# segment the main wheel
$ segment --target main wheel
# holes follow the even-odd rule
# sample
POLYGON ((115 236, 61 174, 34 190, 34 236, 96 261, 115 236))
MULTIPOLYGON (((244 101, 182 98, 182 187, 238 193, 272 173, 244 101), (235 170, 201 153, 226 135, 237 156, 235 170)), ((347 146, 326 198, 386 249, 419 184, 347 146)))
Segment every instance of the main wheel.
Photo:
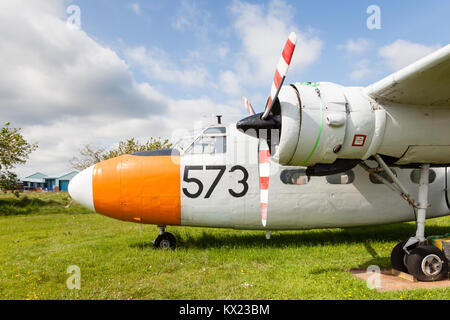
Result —
POLYGON ((408 271, 406 264, 406 257, 407 253, 403 250, 403 248, 407 241, 403 241, 395 246, 392 251, 391 256, 391 266, 396 270, 407 273, 408 271))
POLYGON ((415 276, 418 280, 427 282, 440 280, 447 276, 448 272, 448 263, 446 258, 443 252, 436 247, 429 245, 424 246, 420 246, 416 248, 411 251, 410 255, 407 256, 406 262, 409 273, 415 276))
POLYGON ((166 250, 170 249, 174 250, 176 247, 176 240, 173 234, 166 232, 164 232, 164 233, 158 236, 154 244, 155 248, 160 249, 166 250))

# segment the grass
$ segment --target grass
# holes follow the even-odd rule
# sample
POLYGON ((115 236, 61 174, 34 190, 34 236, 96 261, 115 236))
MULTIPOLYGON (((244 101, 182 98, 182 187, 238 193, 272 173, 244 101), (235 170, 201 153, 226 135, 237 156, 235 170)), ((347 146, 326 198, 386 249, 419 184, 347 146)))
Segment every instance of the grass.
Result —
POLYGON ((70 214, 91 213, 88 209, 84 208, 80 205, 72 201, 67 192, 59 192, 37 193, 32 192, 28 193, 22 193, 19 198, 10 193, 6 194, 0 192, 0 216, 28 215, 45 214, 54 214, 63 213, 70 214))
MULTIPOLYGON (((153 249, 151 242, 159 233, 155 226, 142 226, 142 236, 139 225, 114 220, 95 214, 89 214, 76 204, 66 208, 70 201, 66 193, 29 195, 23 208, 7 196, 0 197, 0 213, 5 206, 21 208, 28 214, 0 215, 0 299, 7 299, 446 299, 450 298, 450 288, 428 290, 424 289, 381 293, 368 289, 365 283, 344 270, 354 268, 366 268, 371 265, 390 267, 389 256, 394 245, 414 232, 415 228, 411 223, 368 228, 340 229, 287 232, 272 232, 272 240, 266 241, 263 232, 179 227, 168 228, 178 239, 178 248, 174 251, 160 251, 153 249), (81 290, 67 290, 66 281, 69 276, 66 271, 70 265, 78 265, 81 271, 81 290)), ((449 231, 450 216, 429 221, 427 225, 428 234, 443 234, 449 231)))

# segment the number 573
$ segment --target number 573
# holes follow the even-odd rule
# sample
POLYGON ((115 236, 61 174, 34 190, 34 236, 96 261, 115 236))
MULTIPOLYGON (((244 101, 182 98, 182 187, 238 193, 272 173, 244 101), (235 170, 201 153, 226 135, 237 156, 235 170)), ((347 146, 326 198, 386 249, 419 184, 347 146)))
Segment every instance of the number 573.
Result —
MULTIPOLYGON (((213 183, 205 195, 205 199, 209 198, 213 192, 223 176, 226 170, 226 166, 185 166, 183 181, 189 183, 195 183, 198 187, 197 192, 191 193, 185 188, 182 189, 185 195, 190 198, 199 198, 203 191, 204 186, 201 180, 193 177, 189 177, 189 171, 204 171, 206 167, 207 171, 211 170, 218 171, 218 173, 213 183)), ((239 198, 244 196, 248 193, 249 186, 247 182, 249 177, 248 171, 242 166, 237 165, 231 168, 229 172, 232 173, 236 171, 240 171, 244 174, 242 179, 237 182, 242 185, 243 189, 241 192, 228 189, 228 192, 234 197, 239 198)))

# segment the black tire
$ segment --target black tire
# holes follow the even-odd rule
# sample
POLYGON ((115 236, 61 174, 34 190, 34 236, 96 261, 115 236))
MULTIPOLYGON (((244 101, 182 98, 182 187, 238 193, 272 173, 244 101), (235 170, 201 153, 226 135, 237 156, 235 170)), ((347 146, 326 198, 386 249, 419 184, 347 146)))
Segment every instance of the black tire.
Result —
POLYGON ((407 267, 405 263, 406 261, 406 257, 407 253, 403 250, 403 248, 407 241, 403 241, 395 246, 392 251, 391 256, 391 265, 393 269, 403 272, 407 273, 408 271, 407 267))
POLYGON ((416 248, 411 251, 410 255, 408 255, 406 261, 408 272, 416 277, 420 281, 428 282, 441 280, 447 276, 448 272, 448 262, 443 252, 436 247, 429 245, 424 246, 420 246, 416 248))
POLYGON ((164 233, 158 236, 154 244, 155 248, 159 249, 168 250, 170 249, 174 250, 176 247, 176 239, 173 234, 166 232, 164 232, 164 233))

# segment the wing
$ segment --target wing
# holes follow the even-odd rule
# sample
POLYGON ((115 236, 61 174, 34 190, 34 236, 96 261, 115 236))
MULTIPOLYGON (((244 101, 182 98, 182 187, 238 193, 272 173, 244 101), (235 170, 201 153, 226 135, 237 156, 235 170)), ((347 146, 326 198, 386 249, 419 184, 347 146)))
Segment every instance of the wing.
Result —
POLYGON ((366 88, 366 93, 377 101, 383 102, 391 102, 409 105, 440 106, 450 106, 450 44, 421 59, 405 68, 366 88))

